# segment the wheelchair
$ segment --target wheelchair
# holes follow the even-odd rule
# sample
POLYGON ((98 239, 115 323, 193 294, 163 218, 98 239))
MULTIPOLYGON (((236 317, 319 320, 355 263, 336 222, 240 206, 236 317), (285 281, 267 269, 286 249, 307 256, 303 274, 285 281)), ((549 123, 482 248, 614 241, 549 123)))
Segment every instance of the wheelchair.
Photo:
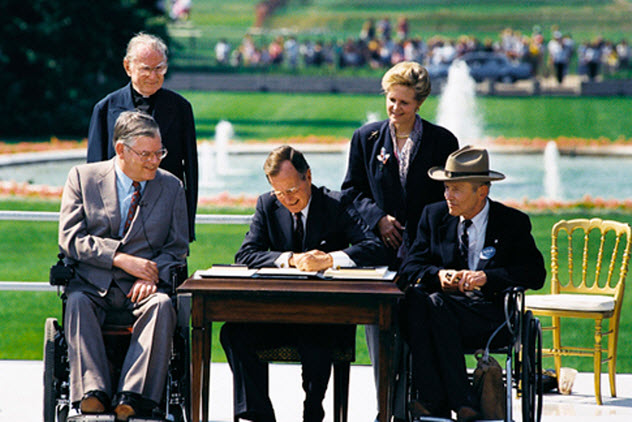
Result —
MULTIPOLYGON (((171 269, 171 298, 176 311, 177 321, 172 344, 170 361, 163 399, 158 408, 154 409, 152 417, 143 419, 131 417, 130 421, 161 421, 184 422, 190 421, 190 389, 189 332, 190 298, 176 295, 176 288, 187 276, 187 266, 184 264, 171 269)), ((44 368, 43 381, 44 390, 43 401, 43 422, 75 422, 114 421, 116 417, 112 414, 86 415, 80 414, 69 416, 71 410, 69 377, 70 371, 67 347, 63 327, 56 318, 47 318, 45 326, 43 357, 44 368)), ((116 320, 108 316, 103 327, 103 333, 106 345, 106 350, 114 380, 118 378, 131 335, 131 326, 117 324, 116 320)), ((62 323, 64 319, 67 298, 63 289, 74 274, 73 268, 64 262, 64 254, 59 254, 57 263, 50 268, 50 284, 58 287, 62 301, 62 323)))
MULTIPOLYGON (((492 334, 485 345, 483 356, 490 354, 506 356, 503 373, 505 409, 504 422, 514 422, 512 393, 514 388, 521 401, 521 422, 540 422, 542 414, 543 398, 542 369, 542 330, 540 322, 530 311, 526 311, 524 288, 514 287, 504 291, 504 302, 505 320, 492 334)), ((413 421, 438 422, 451 420, 437 417, 422 417, 413 419, 409 409, 408 420, 413 421)), ((410 403, 415 393, 412 387, 412 371, 408 370, 407 402, 410 403)), ((467 349, 465 354, 474 354, 481 349, 467 349)), ((468 369, 468 375, 472 383, 474 371, 468 369)))

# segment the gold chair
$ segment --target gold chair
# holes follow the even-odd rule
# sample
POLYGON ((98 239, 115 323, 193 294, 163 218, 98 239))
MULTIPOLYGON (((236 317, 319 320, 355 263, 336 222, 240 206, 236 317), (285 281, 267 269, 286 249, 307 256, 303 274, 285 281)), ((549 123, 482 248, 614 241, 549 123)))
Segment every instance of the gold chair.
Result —
POLYGON ((552 326, 543 328, 553 331, 553 348, 549 349, 543 348, 543 355, 554 356, 556 374, 560 374, 561 356, 576 356, 593 357, 596 404, 602 405, 601 390, 601 365, 607 361, 611 396, 616 397, 615 376, 619 322, 632 241, 630 224, 594 218, 588 219, 561 220, 552 227, 551 264, 551 295, 527 295, 526 306, 536 315, 551 317, 552 326), (594 348, 562 346, 560 318, 576 318, 595 319, 594 348), (608 336, 606 352, 607 356, 602 360, 602 336, 608 336), (602 331, 603 319, 609 322, 607 331, 602 331), (582 252, 574 254, 573 251, 578 249, 582 252))

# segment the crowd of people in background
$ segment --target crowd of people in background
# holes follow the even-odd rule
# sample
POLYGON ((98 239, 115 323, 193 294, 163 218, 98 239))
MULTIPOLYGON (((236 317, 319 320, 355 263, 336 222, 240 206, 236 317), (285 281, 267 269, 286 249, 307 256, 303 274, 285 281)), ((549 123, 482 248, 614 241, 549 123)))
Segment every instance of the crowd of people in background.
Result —
POLYGON ((300 39, 293 35, 286 36, 278 35, 271 40, 246 34, 239 45, 232 45, 225 39, 220 39, 215 46, 215 57, 217 65, 236 67, 254 67, 285 66, 292 69, 303 67, 359 68, 367 66, 375 69, 386 68, 402 61, 415 61, 424 65, 448 63, 469 52, 484 51, 503 54, 513 61, 531 63, 534 77, 554 75, 561 84, 568 73, 578 73, 593 81, 599 74, 609 74, 630 69, 630 47, 625 39, 614 41, 598 37, 593 40, 577 43, 570 33, 564 33, 553 27, 549 41, 540 27, 534 27, 530 35, 508 28, 502 31, 497 39, 488 38, 481 40, 469 35, 463 35, 456 38, 437 36, 425 39, 411 34, 408 18, 400 17, 393 26, 389 18, 369 19, 363 24, 358 36, 345 39, 306 38, 300 39), (576 72, 571 72, 570 65, 577 63, 576 72))

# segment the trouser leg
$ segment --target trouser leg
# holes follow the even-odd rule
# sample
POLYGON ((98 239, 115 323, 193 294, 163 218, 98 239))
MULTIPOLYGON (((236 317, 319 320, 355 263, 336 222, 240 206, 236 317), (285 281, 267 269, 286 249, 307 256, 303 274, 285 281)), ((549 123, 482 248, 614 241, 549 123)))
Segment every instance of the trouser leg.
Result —
POLYGON ((78 291, 68 293, 66 305, 64 327, 67 344, 70 369, 70 399, 72 403, 80 401, 85 393, 95 390, 103 391, 111 397, 113 392, 108 363, 101 329, 105 316, 104 308, 106 301, 97 295, 93 295, 78 291))
POLYGON ((136 393, 159 404, 162 397, 171 355, 171 347, 176 320, 175 312, 170 297, 164 293, 155 293, 133 307, 133 314, 136 319, 134 323, 130 344, 122 368, 118 388, 119 392, 123 391, 136 393))
POLYGON ((264 324, 249 324, 225 323, 222 328, 220 334, 220 340, 233 374, 234 400, 234 414, 238 416, 247 417, 251 415, 259 415, 274 422, 274 413, 268 390, 268 363, 260 361, 256 354, 256 347, 266 337, 266 333, 273 334, 264 324))
POLYGON ((412 375, 413 387, 419 394, 421 401, 425 404, 435 408, 443 405, 446 395, 440 376, 437 359, 433 345, 432 331, 430 325, 430 303, 427 293, 414 289, 409 289, 406 296, 407 325, 408 323, 407 337, 412 355, 412 375))
MULTIPOLYGON (((406 419, 406 407, 407 373, 408 369, 407 358, 409 353, 408 348, 402 340, 402 335, 396 323, 395 341, 393 355, 393 363, 392 367, 395 372, 392 412, 393 416, 400 419, 406 419)), ((379 326, 375 325, 366 325, 365 330, 366 340, 370 358, 372 363, 374 379, 376 390, 376 395, 378 406, 378 413, 382 412, 379 406, 379 390, 380 386, 379 379, 379 326)))
POLYGON ((332 338, 338 334, 340 327, 316 326, 300 326, 294 327, 297 338, 297 347, 301 357, 302 369, 302 385, 306 395, 304 406, 303 418, 304 422, 321 422, 324 417, 324 411, 322 404, 326 391, 331 372, 332 362, 332 338))
POLYGON ((413 378, 422 398, 436 408, 448 405, 450 409, 457 410, 462 406, 474 407, 475 403, 467 375, 464 353, 465 347, 479 347, 484 346, 489 336, 503 321, 502 309, 497 304, 481 301, 474 301, 462 295, 439 293, 428 294, 412 288, 407 297, 410 330, 411 346, 413 353, 413 378))

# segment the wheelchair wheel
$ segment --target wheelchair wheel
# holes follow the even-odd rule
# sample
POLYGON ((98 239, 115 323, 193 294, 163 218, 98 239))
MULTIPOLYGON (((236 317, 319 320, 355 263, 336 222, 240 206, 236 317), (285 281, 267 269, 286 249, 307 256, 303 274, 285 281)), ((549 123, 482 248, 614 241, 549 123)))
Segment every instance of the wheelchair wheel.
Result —
POLYGON ((539 320, 532 315, 531 311, 527 311, 524 316, 523 325, 523 335, 522 350, 521 371, 522 413, 522 420, 525 422, 538 422, 541 420, 542 406, 542 363, 541 328, 539 320))
POLYGON ((60 328, 56 318, 48 318, 45 323, 45 328, 43 358, 44 370, 43 379, 44 389, 43 418, 44 422, 65 422, 68 416, 69 408, 68 404, 58 404, 58 388, 60 381, 56 375, 56 369, 57 363, 60 358, 57 354, 56 340, 60 333, 60 328))

